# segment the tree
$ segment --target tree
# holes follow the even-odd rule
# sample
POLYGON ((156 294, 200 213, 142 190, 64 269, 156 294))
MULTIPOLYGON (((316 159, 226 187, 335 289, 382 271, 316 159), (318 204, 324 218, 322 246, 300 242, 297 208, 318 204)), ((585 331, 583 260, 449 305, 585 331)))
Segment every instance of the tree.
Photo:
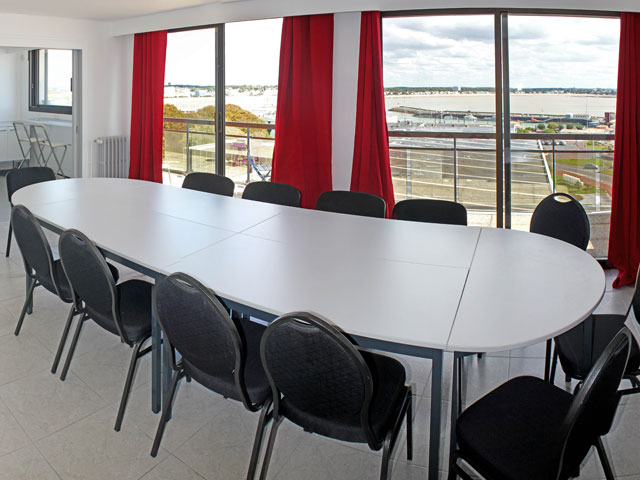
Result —
POLYGON ((549 122, 547 126, 550 130, 551 129, 555 131, 558 131, 560 127, 558 123, 554 122, 549 122))
POLYGON ((541 123, 537 124, 537 129, 540 130, 544 130, 545 126, 545 124, 544 123, 541 123))

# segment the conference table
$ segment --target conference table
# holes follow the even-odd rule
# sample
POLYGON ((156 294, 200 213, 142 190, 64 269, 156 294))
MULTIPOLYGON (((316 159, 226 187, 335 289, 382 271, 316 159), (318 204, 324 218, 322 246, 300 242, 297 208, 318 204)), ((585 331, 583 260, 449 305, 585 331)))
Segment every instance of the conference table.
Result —
MULTIPOLYGON (((45 227, 57 233, 72 227, 87 234, 109 258, 157 280, 179 270, 197 278, 223 298, 228 307, 268 322, 289 311, 310 311, 330 319, 354 337, 362 347, 432 359, 429 478, 438 479, 439 461, 444 371, 452 371, 452 399, 457 398, 457 369, 443 361, 448 351, 454 359, 470 353, 508 350, 536 343, 566 331, 586 319, 600 301, 605 289, 604 271, 590 255, 568 244, 545 236, 502 229, 419 223, 345 215, 269 204, 193 191, 144 181, 104 178, 55 180, 26 187, 13 194, 13 203, 26 205, 45 227)), ((158 412, 171 375, 166 351, 162 354, 160 329, 153 319, 152 410, 158 412)), ((452 433, 455 429, 456 402, 452 401, 452 433)))

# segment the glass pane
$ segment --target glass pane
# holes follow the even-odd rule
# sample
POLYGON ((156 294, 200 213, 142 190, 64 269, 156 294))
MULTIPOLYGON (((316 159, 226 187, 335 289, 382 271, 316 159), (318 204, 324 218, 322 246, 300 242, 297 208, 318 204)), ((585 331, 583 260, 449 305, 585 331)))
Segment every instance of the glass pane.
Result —
POLYGON ((569 193, 580 201, 589 214, 592 230, 589 252, 598 257, 607 256, 610 213, 613 160, 619 32, 619 19, 509 15, 510 94, 512 134, 516 137, 512 142, 512 228, 528 230, 532 212, 543 198, 554 191, 569 193))
POLYGON ((277 90, 282 19, 264 20, 225 24, 226 98, 226 155, 225 174, 233 179, 236 184, 236 195, 241 195, 245 185, 250 182, 263 180, 270 181, 275 131, 275 120, 277 101, 277 90))
POLYGON ((72 50, 48 50, 42 49, 38 51, 38 68, 39 76, 38 80, 39 94, 39 104, 44 105, 72 106, 71 78, 72 78, 72 50))
POLYGON ((181 32, 169 33, 167 42, 164 101, 164 137, 163 160, 164 182, 180 186, 187 173, 196 171, 215 172, 215 27, 181 32))
POLYGON ((390 153, 396 202, 408 198, 434 198, 461 202, 467 207, 470 225, 496 225, 495 83, 494 54, 494 17, 490 15, 457 15, 451 16, 388 18, 383 19, 383 50, 385 97, 390 138, 390 153))

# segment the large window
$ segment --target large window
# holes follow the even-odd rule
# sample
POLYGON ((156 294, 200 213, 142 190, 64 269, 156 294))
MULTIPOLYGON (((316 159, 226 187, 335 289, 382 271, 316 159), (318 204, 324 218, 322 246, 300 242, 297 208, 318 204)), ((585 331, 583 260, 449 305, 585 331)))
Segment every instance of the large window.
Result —
POLYGON ((30 83, 29 110, 42 112, 68 114, 72 114, 72 50, 37 49, 29 51, 29 79, 30 83))
POLYGON ((590 216, 592 228, 589 252, 598 257, 606 256, 613 160, 619 24, 619 18, 587 14, 571 17, 487 10, 473 15, 431 15, 403 17, 398 14, 387 14, 383 21, 384 76, 388 123, 390 131, 390 152, 396 200, 424 197, 459 201, 467 207, 470 224, 528 229, 532 211, 543 198, 553 192, 568 192, 581 202, 590 216))
POLYGON ((246 182, 270 179, 273 151, 281 27, 282 19, 234 23, 169 33, 167 45, 164 109, 164 153, 163 166, 165 183, 180 185, 185 175, 193 171, 215 172, 232 178, 236 184, 236 195, 240 195, 246 182), (225 116, 215 115, 219 107, 225 116))

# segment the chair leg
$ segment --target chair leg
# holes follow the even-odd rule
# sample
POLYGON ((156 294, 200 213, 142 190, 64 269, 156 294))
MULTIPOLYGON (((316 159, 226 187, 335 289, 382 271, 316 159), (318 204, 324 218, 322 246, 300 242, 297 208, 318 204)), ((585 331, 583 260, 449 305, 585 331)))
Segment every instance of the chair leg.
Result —
POLYGON ((546 342, 545 358, 544 377, 544 381, 550 381, 553 383, 551 379, 550 373, 551 367, 551 355, 552 343, 552 339, 548 339, 546 342))
POLYGON ((257 428, 247 475, 247 480, 254 480, 257 468, 258 459, 262 445, 266 427, 272 417, 272 412, 270 411, 272 403, 270 399, 262 406, 260 417, 257 428))
POLYGON ((67 356, 61 375, 61 379, 63 382, 66 378, 70 365, 72 358, 74 354, 75 350, 83 325, 87 318, 84 314, 80 319, 76 328, 67 356))
POLYGON ((54 360, 51 370, 51 373, 55 374, 60 361, 72 322, 74 317, 76 313, 75 305, 72 305, 70 309, 64 329, 59 344, 54 360))
POLYGON ((10 253, 11 242, 12 238, 12 226, 10 222, 9 227, 8 236, 7 240, 5 257, 9 257, 10 253))
POLYGON ((260 476, 260 480, 266 480, 268 469, 273 451, 274 446, 278 428, 282 422, 283 417, 278 417, 273 419, 273 422, 264 458, 261 472, 260 476))
POLYGON ((601 438, 599 437, 597 440, 595 445, 605 474, 605 478, 608 480, 615 480, 615 476, 607 455, 601 438))
POLYGON ((408 395, 408 403, 406 415, 406 425, 407 433, 406 431, 407 439, 406 437, 407 445, 407 460, 411 461, 413 458, 413 403, 413 399, 411 390, 408 395))
POLYGON ((551 361, 551 368, 550 377, 549 381, 554 385, 556 373, 558 360, 558 356, 557 347, 554 347, 552 360, 551 361))
POLYGON ((115 426, 115 431, 120 431, 129 395, 134 378, 138 359, 140 358, 140 349, 149 337, 140 340, 134 345, 129 368, 123 391, 115 426))
POLYGON ((381 471, 380 476, 380 480, 387 480, 389 476, 390 464, 390 459, 392 451, 392 445, 390 435, 387 435, 384 443, 383 450, 381 471))
POLYGON ((464 400, 463 393, 462 388, 463 390, 463 368, 464 356, 459 356, 457 362, 457 370, 458 368, 457 377, 457 381, 458 385, 457 390, 457 411, 458 417, 462 414, 462 404, 464 400))
POLYGON ((168 422, 172 406, 173 400, 179 380, 184 376, 184 371, 178 370, 179 371, 174 371, 171 384, 169 389, 169 393, 164 406, 151 451, 151 456, 156 458, 165 428, 167 422, 168 422))
POLYGON ((19 335, 24 319, 32 299, 33 293, 37 283, 35 280, 31 279, 31 283, 27 292, 25 301, 17 324, 14 333, 17 337, 19 335))

